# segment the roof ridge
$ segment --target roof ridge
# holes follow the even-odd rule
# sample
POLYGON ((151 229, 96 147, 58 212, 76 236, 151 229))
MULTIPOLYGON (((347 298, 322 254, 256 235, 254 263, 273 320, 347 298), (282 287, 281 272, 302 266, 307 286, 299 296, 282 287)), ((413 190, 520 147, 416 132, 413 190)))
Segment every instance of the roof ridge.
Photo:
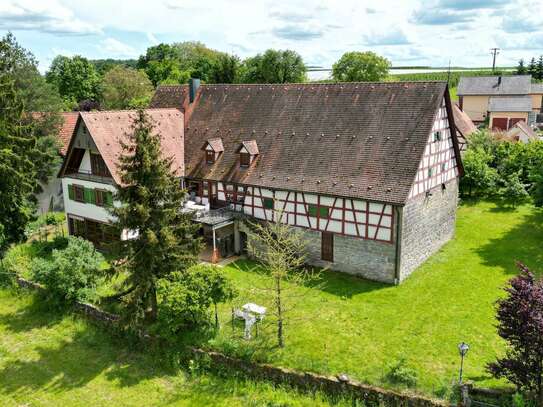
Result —
MULTIPOLYGON (((140 109, 119 109, 117 110, 104 110, 84 111, 78 112, 76 113, 89 114, 113 113, 137 112, 140 109)), ((170 111, 174 110, 176 111, 180 111, 180 109, 172 107, 167 107, 169 108, 146 108, 142 110, 147 111, 170 111)))

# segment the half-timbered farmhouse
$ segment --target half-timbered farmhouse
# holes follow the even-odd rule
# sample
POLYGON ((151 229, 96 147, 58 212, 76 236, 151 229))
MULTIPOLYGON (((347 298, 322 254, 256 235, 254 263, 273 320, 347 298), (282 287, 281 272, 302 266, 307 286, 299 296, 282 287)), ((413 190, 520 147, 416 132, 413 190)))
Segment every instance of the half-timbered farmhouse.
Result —
MULTIPOLYGON (((172 140, 162 147, 181 159, 177 167, 189 196, 185 209, 197 211, 195 220, 202 225, 202 231, 216 257, 243 252, 247 237, 243 219, 273 220, 281 213, 282 221, 300 229, 308 239, 310 263, 384 282, 399 283, 454 235, 459 176, 463 173, 447 84, 439 82, 257 85, 198 85, 198 81, 192 81, 190 86, 163 86, 158 88, 151 103, 163 139, 172 140), (157 120, 156 114, 168 114, 179 123, 166 132, 163 119, 157 120)), ((114 182, 115 138, 127 124, 113 128, 117 112, 82 114, 82 124, 77 131, 61 174, 65 179, 66 196, 76 202, 65 203, 69 219, 80 219, 81 192, 69 192, 69 185, 80 182, 78 166, 92 164, 92 152, 100 153, 114 182), (108 132, 102 132, 92 127, 95 120, 110 125, 108 132), (97 119, 101 115, 108 115, 109 119, 97 119)), ((98 188, 97 184, 84 184, 88 188, 98 188)))

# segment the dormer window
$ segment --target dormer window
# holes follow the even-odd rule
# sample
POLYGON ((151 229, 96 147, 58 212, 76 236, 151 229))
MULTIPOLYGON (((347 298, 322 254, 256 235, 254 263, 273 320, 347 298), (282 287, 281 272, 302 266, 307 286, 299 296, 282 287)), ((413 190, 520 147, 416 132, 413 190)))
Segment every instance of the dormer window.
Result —
POLYGON ((209 164, 213 164, 215 161, 215 153, 213 151, 207 150, 206 151, 206 163, 209 164))
POLYGON ((236 151, 239 155, 239 164, 241 168, 245 168, 250 166, 253 161, 259 153, 258 147, 255 140, 251 140, 247 141, 243 141, 236 151))
POLYGON ((202 148, 205 153, 205 162, 208 164, 214 164, 218 158, 220 154, 224 151, 223 143, 221 138, 208 139, 202 148))
POLYGON ((249 153, 245 152, 240 152, 240 166, 244 167, 248 167, 250 165, 251 161, 251 156, 249 153))

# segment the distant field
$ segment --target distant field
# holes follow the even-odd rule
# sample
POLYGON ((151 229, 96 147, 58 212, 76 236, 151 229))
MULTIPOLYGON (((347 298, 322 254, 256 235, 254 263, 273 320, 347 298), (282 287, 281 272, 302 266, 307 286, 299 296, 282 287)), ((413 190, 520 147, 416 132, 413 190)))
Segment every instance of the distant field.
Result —
POLYGON ((498 71, 494 72, 490 70, 473 70, 457 71, 451 70, 450 74, 445 71, 418 73, 408 73, 394 74, 389 76, 390 81, 447 81, 449 78, 449 87, 457 87, 460 77, 465 76, 484 76, 495 75, 499 73, 503 75, 512 75, 513 71, 498 71))

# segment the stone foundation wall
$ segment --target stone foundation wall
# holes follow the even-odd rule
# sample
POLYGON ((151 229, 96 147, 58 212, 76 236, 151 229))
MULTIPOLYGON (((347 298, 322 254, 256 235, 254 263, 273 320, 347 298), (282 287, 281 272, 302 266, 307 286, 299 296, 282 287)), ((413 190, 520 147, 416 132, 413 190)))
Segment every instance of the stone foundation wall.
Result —
POLYGON ((458 180, 456 179, 445 184, 445 189, 438 187, 431 190, 431 195, 422 194, 410 200, 403 208, 402 213, 400 280, 404 279, 431 255, 454 236, 458 198, 458 180))
MULTIPOLYGON (((309 229, 297 227, 296 229, 301 232, 308 243, 308 264, 315 266, 328 268, 332 270, 343 272, 376 281, 388 283, 394 283, 394 275, 396 252, 395 244, 339 235, 334 233, 334 262, 330 262, 321 260, 321 232, 315 231, 309 229)), ((240 225, 239 231, 247 231, 246 226, 240 225)))

